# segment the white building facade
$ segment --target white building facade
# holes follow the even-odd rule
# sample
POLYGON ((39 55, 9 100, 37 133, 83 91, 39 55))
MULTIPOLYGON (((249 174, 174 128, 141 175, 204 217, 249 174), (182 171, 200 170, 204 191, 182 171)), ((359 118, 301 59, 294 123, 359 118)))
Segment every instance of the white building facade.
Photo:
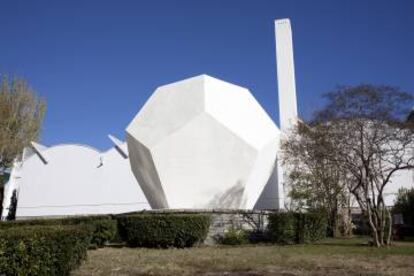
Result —
POLYGON ((139 210, 150 209, 147 201, 132 173, 129 165, 127 145, 114 139, 117 145, 104 153, 88 146, 71 144, 63 144, 50 147, 46 147, 33 143, 31 147, 25 149, 25 153, 21 162, 16 163, 9 180, 5 187, 2 218, 7 217, 13 191, 16 190, 18 202, 16 214, 16 218, 81 215, 112 214, 131 212, 139 210))

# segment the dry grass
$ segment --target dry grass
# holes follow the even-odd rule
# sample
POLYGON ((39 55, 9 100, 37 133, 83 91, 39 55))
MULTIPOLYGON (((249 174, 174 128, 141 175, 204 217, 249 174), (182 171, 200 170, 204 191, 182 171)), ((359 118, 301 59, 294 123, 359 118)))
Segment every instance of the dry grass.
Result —
POLYGON ((378 249, 362 245, 362 239, 353 239, 351 240, 329 240, 317 245, 285 246, 278 246, 258 245, 234 247, 205 247, 185 249, 170 249, 166 250, 158 249, 107 248, 89 251, 88 260, 79 270, 75 271, 73 275, 212 275, 333 275, 414 275, 414 243, 400 243, 390 248, 378 249))

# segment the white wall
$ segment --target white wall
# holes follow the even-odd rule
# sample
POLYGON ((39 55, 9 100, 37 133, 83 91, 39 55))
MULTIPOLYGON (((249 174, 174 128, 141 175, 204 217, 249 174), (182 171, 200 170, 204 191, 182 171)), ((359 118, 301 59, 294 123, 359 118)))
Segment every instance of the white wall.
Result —
POLYGON ((278 89, 279 107, 280 127, 283 132, 286 132, 294 126, 298 118, 295 75, 294 57, 291 25, 289 19, 281 19, 275 21, 276 54, 278 89))
MULTIPOLYGON (((18 173, 18 189, 19 193, 16 217, 51 216, 99 214, 114 214, 135 211, 150 208, 145 197, 131 172, 128 159, 120 154, 115 147, 106 152, 102 153, 93 148, 82 145, 65 144, 55 146, 41 150, 41 155, 45 157, 47 164, 43 163, 38 154, 33 154, 24 161, 18 173)), ((125 143, 122 148, 127 152, 125 143)))
POLYGON ((393 176, 390 181, 386 186, 384 190, 384 196, 385 202, 387 206, 393 206, 397 197, 398 191, 398 190, 402 188, 409 189, 414 188, 414 170, 400 170, 402 171, 397 171, 393 176))

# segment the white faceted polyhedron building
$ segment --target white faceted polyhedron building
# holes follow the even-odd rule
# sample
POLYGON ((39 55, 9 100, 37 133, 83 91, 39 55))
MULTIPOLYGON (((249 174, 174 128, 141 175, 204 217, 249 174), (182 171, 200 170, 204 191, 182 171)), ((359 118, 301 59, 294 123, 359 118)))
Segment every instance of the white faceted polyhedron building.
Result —
POLYGON ((202 75, 160 87, 156 90, 126 129, 131 168, 152 208, 240 208, 253 209, 274 169, 279 140, 279 129, 247 89, 204 75, 202 75))

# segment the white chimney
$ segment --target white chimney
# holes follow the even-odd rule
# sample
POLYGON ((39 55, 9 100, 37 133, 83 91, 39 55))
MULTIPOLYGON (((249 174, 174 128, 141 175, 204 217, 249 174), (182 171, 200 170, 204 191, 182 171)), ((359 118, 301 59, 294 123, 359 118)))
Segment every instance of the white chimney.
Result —
POLYGON ((296 91, 295 76, 293 50, 292 35, 290 20, 288 19, 280 19, 275 21, 276 51, 277 73, 278 87, 280 127, 282 132, 286 132, 295 125, 298 117, 297 106, 296 91))

